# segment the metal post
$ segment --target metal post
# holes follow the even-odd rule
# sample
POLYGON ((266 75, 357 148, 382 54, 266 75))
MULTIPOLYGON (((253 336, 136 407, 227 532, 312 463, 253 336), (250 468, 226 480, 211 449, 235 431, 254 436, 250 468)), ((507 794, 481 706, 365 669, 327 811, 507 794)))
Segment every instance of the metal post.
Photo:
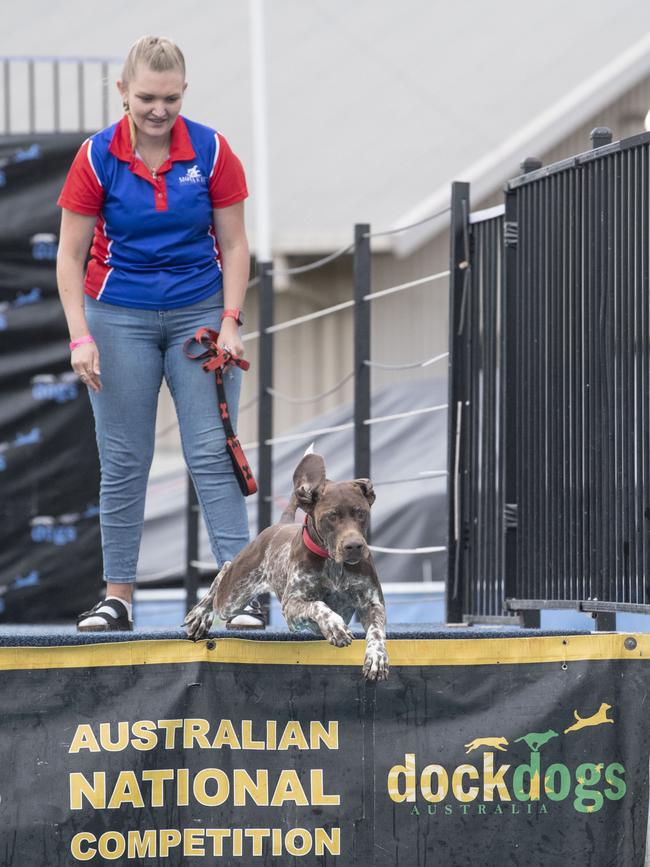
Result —
POLYGON ((5 102, 4 111, 4 128, 5 134, 10 134, 11 130, 11 95, 10 72, 10 61, 6 58, 3 65, 4 67, 4 98, 5 102))
POLYGON ((369 224, 356 224, 354 238, 353 278, 354 292, 354 472, 356 478, 370 478, 371 470, 370 437, 370 426, 365 423, 371 414, 370 381, 370 368, 366 362, 370 360, 371 346, 371 320, 370 303, 363 298, 371 292, 371 273, 370 228, 369 224))
POLYGON ((470 193, 469 183, 453 182, 452 187, 450 229, 449 339, 448 386, 448 549, 446 595, 446 619, 449 624, 463 622, 462 544, 463 540, 461 485, 463 472, 461 462, 463 441, 462 428, 466 396, 464 392, 467 337, 464 321, 469 283, 469 263, 467 259, 467 246, 470 193))
POLYGON ((529 157, 524 159, 520 165, 521 173, 527 174, 536 170, 543 166, 543 162, 539 158, 535 157, 529 157))
POLYGON ((186 561, 185 584, 186 614, 197 603, 197 593, 199 585, 199 569, 195 564, 199 558, 199 519, 200 509, 197 496, 192 479, 188 472, 187 477, 187 504, 186 527, 186 561))
MULTIPOLYGON (((505 572, 504 579, 506 600, 528 595, 522 583, 522 571, 528 564, 518 563, 518 533, 523 510, 527 504, 522 502, 521 493, 518 489, 518 481, 524 471, 523 461, 529 456, 524 451, 517 433, 520 408, 518 404, 522 358, 520 354, 520 341, 522 337, 518 323, 518 301, 521 288, 518 281, 518 248, 520 240, 521 218, 518 207, 518 193, 506 189, 505 230, 504 234, 505 250, 504 326, 503 333, 505 455, 504 460, 504 481, 506 497, 506 513, 504 517, 505 539, 505 572)), ((526 608, 521 610, 508 606, 510 610, 517 611, 522 628, 541 628, 541 610, 526 608)), ((528 157, 519 165, 525 175, 540 169, 544 163, 536 157, 528 157)))
POLYGON ((53 126, 56 133, 60 132, 60 64, 58 60, 54 60, 52 68, 53 94, 53 126))
POLYGON ((504 256, 504 283, 502 345, 502 354, 504 393, 504 453, 502 461, 505 498, 504 533, 504 599, 520 596, 517 579, 517 537, 519 504, 517 486, 517 463, 520 459, 517 443, 518 342, 517 337, 517 248, 519 232, 516 192, 506 190, 505 199, 504 256))
POLYGON ((101 77, 102 99, 102 126, 104 127, 108 126, 109 120, 109 85, 108 78, 109 72, 108 63, 102 61, 101 66, 101 77))
POLYGON ((77 80, 78 102, 78 129, 80 132, 85 131, 85 78, 83 61, 79 61, 77 67, 77 80))
POLYGON ((595 627, 596 631, 616 632, 617 626, 617 616, 615 611, 600 611, 593 614, 593 618, 595 622, 595 627))
POLYGON ((36 110, 35 87, 35 64, 33 60, 28 60, 28 105, 29 127, 29 132, 34 133, 36 129, 36 110))
MULTIPOLYGON (((609 405, 607 383, 608 378, 614 379, 611 369, 613 362, 608 355, 612 350, 605 332, 598 336, 598 341, 604 356, 605 370, 605 376, 601 375, 603 382, 603 396, 607 404, 605 411, 601 413, 601 424, 605 424, 609 438, 614 439, 609 429, 611 422, 612 407, 609 405)), ((617 616, 615 611, 600 611, 593 614, 596 631, 617 631, 617 616)), ((604 127, 596 127, 590 134, 592 149, 595 149, 610 144, 613 137, 611 129, 604 127)), ((603 575, 602 580, 611 580, 611 575, 603 575)), ((605 326, 607 317, 603 317, 600 325, 605 326)), ((598 219, 603 220, 602 212, 598 219)), ((606 207, 604 201, 600 208, 606 207)))
POLYGON ((520 624, 522 628, 540 629, 541 625, 541 611, 538 609, 525 609, 519 612, 520 620, 520 624))
POLYGON ((259 262, 260 287, 259 292, 259 327, 260 335, 259 368, 258 435, 259 444, 258 487, 258 533, 272 524, 272 446, 268 441, 273 437, 273 400, 269 390, 273 385, 273 335, 266 330, 273 324, 274 312, 272 261, 259 262))
POLYGON ((590 137, 592 145, 592 150, 611 143, 613 137, 612 130, 606 127, 595 127, 590 134, 590 137))

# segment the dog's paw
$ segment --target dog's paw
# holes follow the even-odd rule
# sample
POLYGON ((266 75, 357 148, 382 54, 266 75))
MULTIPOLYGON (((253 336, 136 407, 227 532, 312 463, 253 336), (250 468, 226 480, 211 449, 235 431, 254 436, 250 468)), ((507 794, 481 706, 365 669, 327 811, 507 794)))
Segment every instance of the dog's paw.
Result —
POLYGON ((339 647, 349 646, 355 638, 339 614, 332 612, 322 624, 321 629, 323 635, 330 644, 339 647))
POLYGON ((364 677, 368 680, 375 680, 379 681, 388 679, 389 669, 388 655, 384 646, 372 646, 367 648, 362 671, 364 677))
POLYGON ((186 616, 182 624, 186 628, 189 640, 197 641, 204 637, 209 631, 214 618, 214 612, 211 601, 207 604, 203 601, 195 606, 186 616))

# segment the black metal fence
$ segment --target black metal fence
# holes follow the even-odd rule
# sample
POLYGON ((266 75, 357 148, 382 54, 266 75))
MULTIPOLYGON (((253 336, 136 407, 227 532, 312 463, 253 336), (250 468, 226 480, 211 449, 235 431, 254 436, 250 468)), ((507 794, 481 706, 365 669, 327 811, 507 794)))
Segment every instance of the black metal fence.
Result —
POLYGON ((115 102, 117 96, 112 91, 112 78, 118 78, 121 61, 113 57, 83 57, 0 55, 0 94, 2 105, 2 134, 70 131, 91 132, 109 124, 111 98, 115 102))
POLYGON ((461 501, 454 504, 458 526, 450 538, 449 619, 501 617, 523 612, 525 622, 538 625, 541 608, 572 607, 595 614, 599 628, 614 628, 616 611, 650 613, 650 457, 649 134, 643 134, 525 174, 507 183, 504 217, 470 218, 468 189, 462 197, 457 186, 452 204, 459 230, 452 234, 452 274, 469 259, 464 287, 451 281, 463 312, 452 346, 452 366, 460 366, 450 381, 450 404, 457 409, 450 434, 456 439, 454 482, 461 501))
POLYGON ((449 495, 449 557, 450 583, 447 594, 447 618, 450 622, 477 617, 484 621, 501 619, 505 595, 504 542, 504 434, 503 295, 503 206, 473 215, 469 211, 469 184, 455 184, 452 196, 452 266, 450 320, 448 491, 449 495))

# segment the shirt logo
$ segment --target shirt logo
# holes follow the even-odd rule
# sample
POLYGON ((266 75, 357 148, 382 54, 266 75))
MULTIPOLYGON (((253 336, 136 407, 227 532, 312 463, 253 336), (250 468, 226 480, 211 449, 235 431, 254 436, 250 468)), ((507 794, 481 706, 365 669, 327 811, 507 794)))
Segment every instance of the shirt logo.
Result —
POLYGON ((197 165, 196 164, 189 168, 188 167, 186 174, 179 177, 179 181, 181 184, 190 183, 200 183, 205 180, 205 179, 197 165))

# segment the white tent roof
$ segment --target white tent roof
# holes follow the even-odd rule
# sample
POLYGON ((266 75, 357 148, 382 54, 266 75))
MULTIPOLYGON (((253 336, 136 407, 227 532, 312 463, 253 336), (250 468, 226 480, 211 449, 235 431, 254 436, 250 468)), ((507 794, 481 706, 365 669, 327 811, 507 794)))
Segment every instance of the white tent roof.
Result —
MULTIPOLYGON (((273 250, 280 253, 330 251, 351 240, 353 222, 369 222, 378 231, 425 216, 447 195, 450 180, 463 179, 494 186, 516 171, 522 157, 552 144, 650 70, 650 4, 641 0, 608 2, 549 0, 543 5, 506 0, 490 4, 420 0, 274 0, 266 5, 273 250)), ((187 1, 177 7, 147 0, 116 0, 93 17, 87 2, 72 0, 55 5, 41 0, 11 4, 3 14, 3 50, 23 54, 122 56, 132 40, 147 32, 167 34, 181 45, 188 61, 188 90, 183 113, 223 130, 248 168, 253 196, 248 4, 239 0, 187 1)), ((413 234, 414 243, 426 236, 413 234)))

